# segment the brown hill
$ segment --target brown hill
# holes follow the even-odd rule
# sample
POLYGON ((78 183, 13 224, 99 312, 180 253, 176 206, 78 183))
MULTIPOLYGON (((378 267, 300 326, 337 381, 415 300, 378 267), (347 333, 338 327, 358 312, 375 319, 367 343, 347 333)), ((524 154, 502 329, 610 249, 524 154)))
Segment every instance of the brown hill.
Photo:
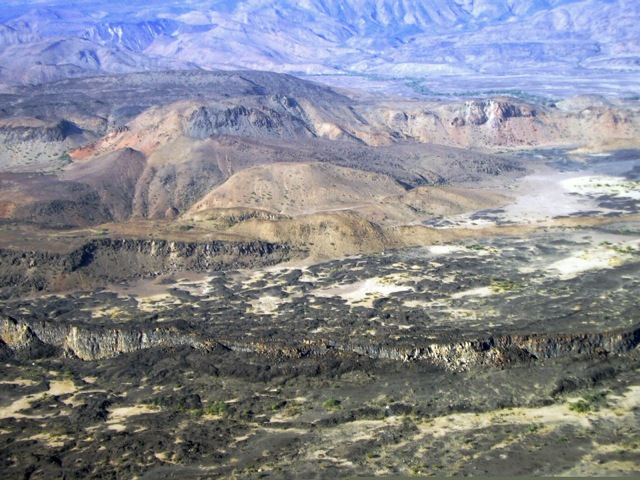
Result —
POLYGON ((196 212, 207 209, 238 207, 252 207, 288 215, 297 215, 332 210, 350 209, 381 202, 385 196, 403 194, 404 188, 387 176, 321 163, 279 163, 249 168, 234 175, 223 184, 212 191, 193 206, 190 212, 196 212))
POLYGON ((441 186, 436 187, 422 186, 409 191, 401 195, 385 197, 379 204, 364 206, 355 209, 361 216, 381 226, 395 226, 415 223, 419 224, 432 218, 454 215, 502 206, 508 203, 508 198, 491 192, 469 188, 461 188, 441 186))
POLYGON ((64 174, 64 179, 80 181, 94 188, 97 192, 103 205, 109 210, 113 219, 117 221, 129 218, 132 213, 132 204, 137 184, 146 164, 146 159, 143 154, 133 149, 125 148, 105 155, 98 160, 87 162, 75 162, 64 174))
POLYGON ((22 87, 0 98, 0 137, 6 149, 0 149, 0 172, 50 172, 73 160, 59 178, 50 177, 41 192, 31 193, 33 181, 12 179, 10 188, 0 191, 0 204, 5 217, 49 225, 80 225, 135 217, 162 219, 210 209, 247 208, 287 215, 299 215, 346 208, 382 225, 397 225, 498 204, 503 200, 464 192, 457 199, 455 191, 423 189, 415 187, 444 186, 472 188, 479 185, 505 186, 528 170, 525 161, 487 152, 491 150, 550 145, 588 145, 591 152, 601 145, 622 145, 640 137, 638 109, 633 103, 588 97, 551 105, 534 104, 506 97, 450 102, 356 100, 290 76, 259 72, 172 72, 70 80, 34 87, 22 87))

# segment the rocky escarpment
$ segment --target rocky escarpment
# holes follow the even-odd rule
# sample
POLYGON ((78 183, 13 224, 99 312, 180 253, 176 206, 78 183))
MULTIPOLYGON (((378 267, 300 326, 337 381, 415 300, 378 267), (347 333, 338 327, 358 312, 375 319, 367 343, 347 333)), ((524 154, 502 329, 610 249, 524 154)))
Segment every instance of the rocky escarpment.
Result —
POLYGON ((221 105, 205 107, 203 106, 190 113, 182 122, 183 133, 190 138, 203 139, 215 134, 265 138, 273 137, 280 138, 308 138, 313 136, 312 128, 307 122, 304 112, 295 100, 284 97, 284 100, 275 95, 266 101, 266 105, 221 105))
POLYGON ((611 355, 623 355, 637 348, 640 343, 640 325, 621 331, 558 335, 512 335, 508 334, 476 339, 444 338, 418 345, 390 345, 359 342, 309 339, 249 341, 212 336, 175 326, 152 326, 110 327, 53 322, 42 320, 22 321, 5 315, 0 318, 0 340, 17 354, 42 351, 49 355, 71 355, 86 361, 101 359, 152 348, 186 346, 205 351, 215 345, 236 351, 268 357, 292 360, 308 357, 322 357, 328 354, 349 355, 355 354, 371 358, 405 362, 424 362, 455 371, 481 365, 499 367, 519 362, 565 358, 605 357, 611 355))
POLYGON ((199 340, 194 336, 182 333, 174 327, 161 327, 149 329, 113 329, 96 327, 90 328, 58 324, 43 321, 38 323, 26 324, 9 317, 5 317, 0 320, 0 339, 20 356, 58 355, 71 356, 87 361, 114 357, 118 355, 155 347, 175 347, 185 345, 201 349, 206 348, 208 344, 199 340))
POLYGON ((462 370, 475 365, 488 365, 497 366, 524 361, 551 359, 562 357, 578 357, 620 355, 635 349, 640 343, 640 325, 623 331, 557 335, 500 335, 477 339, 466 339, 444 338, 433 342, 415 346, 383 344, 367 344, 354 342, 318 341, 302 341, 299 345, 291 346, 266 343, 223 342, 231 349, 271 356, 298 358, 309 356, 320 356, 332 351, 362 355, 372 358, 406 362, 413 361, 425 361, 451 370, 462 370))
POLYGON ((72 286, 90 286, 110 281, 117 281, 135 277, 155 275, 182 270, 207 271, 225 268, 244 268, 276 264, 295 256, 295 252, 287 245, 259 241, 249 242, 218 241, 202 242, 187 242, 163 240, 99 238, 88 241, 79 247, 67 253, 58 253, 43 251, 26 251, 7 248, 0 249, 0 283, 4 286, 0 291, 4 297, 26 293, 30 291, 55 290, 72 286))
POLYGON ((486 123, 494 124, 501 124, 510 118, 525 117, 536 117, 536 111, 532 106, 523 104, 517 104, 510 101, 497 99, 489 100, 475 100, 467 101, 451 112, 456 115, 452 121, 452 124, 457 126, 470 125, 482 125, 486 123))
POLYGON ((55 124, 43 125, 8 125, 0 127, 0 136, 5 143, 15 143, 32 141, 37 140, 43 142, 61 142, 73 135, 81 134, 82 130, 73 123, 66 120, 61 120, 55 124))

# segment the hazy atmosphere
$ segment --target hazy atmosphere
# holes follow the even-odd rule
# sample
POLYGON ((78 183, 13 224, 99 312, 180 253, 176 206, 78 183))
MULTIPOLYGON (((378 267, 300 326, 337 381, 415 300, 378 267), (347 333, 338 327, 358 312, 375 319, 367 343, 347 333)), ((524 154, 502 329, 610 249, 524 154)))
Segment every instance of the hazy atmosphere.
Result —
POLYGON ((632 476, 640 470, 640 2, 620 0, 364 0, 127 2, 3 1, 0 12, 0 478, 141 478, 396 478, 442 476, 632 476))

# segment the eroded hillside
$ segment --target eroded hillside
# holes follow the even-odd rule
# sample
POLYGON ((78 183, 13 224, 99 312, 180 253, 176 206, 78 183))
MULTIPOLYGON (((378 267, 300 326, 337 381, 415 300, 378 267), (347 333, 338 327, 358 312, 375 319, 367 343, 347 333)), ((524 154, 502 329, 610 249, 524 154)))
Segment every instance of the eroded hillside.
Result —
POLYGON ((554 105, 526 103, 509 97, 448 103, 403 102, 399 105, 353 99, 326 88, 283 75, 255 72, 209 73, 201 72, 153 73, 66 81, 35 87, 23 87, 3 97, 0 131, 4 144, 0 157, 4 185, 1 201, 3 218, 52 226, 87 226, 133 218, 172 219, 201 208, 257 208, 284 214, 315 213, 334 209, 357 210, 364 220, 377 220, 366 212, 371 202, 364 201, 374 184, 359 184, 358 176, 376 175, 376 209, 385 208, 384 196, 399 196, 419 186, 469 185, 490 182, 504 185, 528 170, 527 162, 491 152, 535 147, 630 148, 636 144, 640 129, 635 105, 589 97, 554 105), (328 171, 334 165, 355 170, 341 181, 330 175, 298 176, 304 171, 328 171), (298 186, 287 187, 284 163, 296 171, 298 186), (272 186, 271 199, 260 185, 267 178, 272 186), (48 172, 49 178, 21 175, 48 172), (313 185, 309 192, 300 187, 307 182, 313 185), (237 189, 233 194, 221 193, 226 189, 237 189), (35 181, 43 188, 32 188, 35 181))
POLYGON ((0 353, 3 380, 0 384, 0 476, 186 478, 216 477, 335 478, 347 475, 530 474, 630 474, 638 469, 638 268, 640 204, 637 103, 586 96, 555 102, 526 102, 505 97, 429 102, 352 96, 287 76, 257 72, 176 72, 92 78, 19 88, 0 98, 0 353))

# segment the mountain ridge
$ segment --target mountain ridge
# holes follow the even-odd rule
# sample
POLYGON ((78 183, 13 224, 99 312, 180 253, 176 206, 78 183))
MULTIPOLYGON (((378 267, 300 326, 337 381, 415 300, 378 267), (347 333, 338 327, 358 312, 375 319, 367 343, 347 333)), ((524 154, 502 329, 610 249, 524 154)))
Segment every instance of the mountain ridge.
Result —
POLYGON ((466 87, 479 88, 487 78, 501 78, 505 87, 525 87, 534 69, 558 89, 576 74, 593 79, 585 85, 578 80, 569 83, 578 93, 632 91, 639 86, 630 74, 640 68, 640 42, 635 32, 640 16, 640 5, 624 0, 601 1, 589 0, 554 1, 532 0, 526 2, 441 0, 426 2, 360 0, 346 3, 335 0, 310 0, 300 3, 283 0, 247 0, 239 2, 190 2, 187 6, 169 1, 156 2, 152 10, 132 1, 118 9, 99 1, 88 5, 46 4, 8 5, 0 28, 0 84, 38 83, 75 76, 169 69, 255 69, 316 76, 326 82, 322 75, 356 76, 350 84, 358 85, 360 77, 379 76, 387 81, 409 78, 423 83, 431 78, 464 84, 450 75, 465 75, 466 87), (617 85, 607 86, 597 81, 596 72, 608 72, 617 85))

